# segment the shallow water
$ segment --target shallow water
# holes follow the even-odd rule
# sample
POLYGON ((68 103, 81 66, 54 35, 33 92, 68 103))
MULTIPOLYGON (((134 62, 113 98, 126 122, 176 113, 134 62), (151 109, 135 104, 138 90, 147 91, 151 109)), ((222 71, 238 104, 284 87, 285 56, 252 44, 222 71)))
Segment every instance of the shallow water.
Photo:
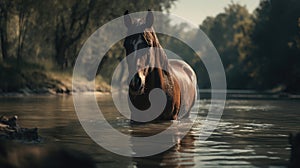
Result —
MULTIPOLYGON (((23 127, 39 127, 39 133, 42 137, 42 142, 36 145, 54 144, 61 145, 83 151, 91 155, 96 160, 98 167, 155 167, 159 166, 170 167, 277 167, 285 167, 288 163, 290 148, 288 141, 288 133, 300 131, 300 100, 227 100, 224 112, 221 120, 217 128, 209 138, 205 141, 200 141, 200 135, 202 127, 202 123, 207 113, 210 102, 209 100, 198 100, 197 105, 200 109, 198 118, 189 132, 181 141, 177 141, 176 145, 167 151, 160 154, 149 157, 134 158, 121 156, 112 153, 102 148, 89 137, 80 124, 74 109, 72 96, 27 96, 23 97, 4 97, 0 98, 0 115, 17 115, 19 118, 19 124, 23 127)), ((163 129, 172 122, 143 125, 137 125, 133 126, 129 124, 129 120, 118 114, 111 99, 110 95, 98 95, 97 100, 103 114, 112 126, 122 132, 128 134, 135 132, 143 136, 164 130, 163 129)))

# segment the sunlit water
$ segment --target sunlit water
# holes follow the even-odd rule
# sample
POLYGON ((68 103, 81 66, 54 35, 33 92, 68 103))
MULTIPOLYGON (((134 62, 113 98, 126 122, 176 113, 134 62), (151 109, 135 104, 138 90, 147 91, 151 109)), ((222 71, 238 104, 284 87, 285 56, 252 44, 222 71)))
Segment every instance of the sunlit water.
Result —
MULTIPOLYGON (((201 100, 197 102, 196 106, 200 107, 199 117, 186 137, 169 150, 165 152, 151 157, 133 158, 120 156, 107 151, 94 142, 85 132, 79 122, 76 114, 74 110, 73 100, 71 96, 29 96, 27 97, 4 97, 0 98, 0 115, 18 115, 19 119, 19 124, 23 127, 38 127, 42 140, 39 146, 50 144, 67 146, 87 153, 95 159, 99 167, 155 167, 159 166, 172 167, 282 167, 286 167, 288 164, 290 149, 288 138, 289 133, 300 131, 300 100, 227 100, 226 106, 221 120, 217 128, 209 138, 205 142, 198 140, 202 129, 201 124, 207 113, 210 102, 209 100, 201 100)), ((128 133, 134 130, 147 134, 165 127, 169 123, 155 124, 151 124, 144 126, 133 126, 129 124, 129 120, 118 114, 114 106, 110 95, 98 95, 97 99, 103 113, 112 126, 124 133, 128 133)))

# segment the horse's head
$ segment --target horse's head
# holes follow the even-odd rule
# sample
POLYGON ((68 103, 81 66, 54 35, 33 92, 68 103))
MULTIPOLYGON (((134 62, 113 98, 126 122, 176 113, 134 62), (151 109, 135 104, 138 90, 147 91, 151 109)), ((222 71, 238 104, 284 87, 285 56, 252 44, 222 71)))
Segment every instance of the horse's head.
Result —
POLYGON ((130 16, 128 15, 128 11, 125 12, 124 19, 124 23, 127 28, 129 36, 126 37, 124 43, 124 48, 126 49, 126 53, 129 73, 131 74, 135 74, 130 81, 129 85, 129 89, 130 93, 137 95, 143 94, 145 89, 145 84, 146 78, 151 68, 148 67, 153 67, 154 63, 154 59, 151 53, 153 47, 158 47, 159 43, 152 26, 154 19, 153 13, 149 9, 146 19, 140 19, 132 20, 130 16), (138 31, 140 33, 134 33, 138 31))

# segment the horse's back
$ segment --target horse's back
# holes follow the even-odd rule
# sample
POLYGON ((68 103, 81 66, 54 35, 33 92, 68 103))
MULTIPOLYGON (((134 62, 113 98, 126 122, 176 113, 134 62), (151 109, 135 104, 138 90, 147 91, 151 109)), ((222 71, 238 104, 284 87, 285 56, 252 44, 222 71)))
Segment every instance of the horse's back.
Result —
POLYGON ((197 96, 197 78, 195 73, 193 69, 185 62, 181 60, 174 59, 170 59, 169 62, 171 68, 178 82, 181 89, 181 108, 183 108, 182 114, 178 117, 180 118, 188 115, 190 110, 194 104, 195 100, 197 96))

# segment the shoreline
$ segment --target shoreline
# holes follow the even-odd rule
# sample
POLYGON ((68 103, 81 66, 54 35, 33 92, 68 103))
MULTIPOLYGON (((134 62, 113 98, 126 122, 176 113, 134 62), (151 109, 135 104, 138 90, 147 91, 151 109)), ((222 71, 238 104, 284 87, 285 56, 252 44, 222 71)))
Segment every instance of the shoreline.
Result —
MULTIPOLYGON (((226 99, 229 100, 241 99, 246 100, 300 100, 300 94, 294 94, 283 92, 271 93, 273 92, 263 92, 247 90, 228 90, 226 94, 226 99)), ((59 90, 49 89, 47 90, 43 89, 29 90, 21 89, 23 90, 12 92, 1 92, 0 90, 0 98, 7 97, 15 97, 36 96, 71 96, 76 93, 83 94, 108 95, 112 93, 108 90, 84 91, 74 91, 67 89, 63 90, 59 90)), ((199 94, 200 99, 211 99, 211 91, 209 90, 201 90, 200 89, 199 94)), ((216 91, 216 95, 225 93, 223 91, 216 91)))
MULTIPOLYGON (((236 99, 253 100, 300 100, 300 94, 296 94, 288 93, 283 91, 279 92, 265 91, 243 90, 227 90, 226 93, 226 99, 232 100, 236 99)), ((199 91, 200 97, 200 99, 210 99, 211 97, 211 91, 209 90, 204 89, 199 91)), ((216 90, 215 93, 217 95, 224 94, 225 91, 223 90, 216 90)))
POLYGON ((67 88, 51 89, 44 88, 42 89, 36 89, 32 90, 27 88, 26 89, 22 89, 18 91, 6 92, 2 92, 0 89, 0 97, 15 97, 34 96, 71 96, 75 93, 81 93, 86 94, 84 93, 102 94, 110 94, 110 91, 106 90, 101 90, 101 89, 93 91, 92 90, 82 91, 77 91, 71 90, 67 88))

